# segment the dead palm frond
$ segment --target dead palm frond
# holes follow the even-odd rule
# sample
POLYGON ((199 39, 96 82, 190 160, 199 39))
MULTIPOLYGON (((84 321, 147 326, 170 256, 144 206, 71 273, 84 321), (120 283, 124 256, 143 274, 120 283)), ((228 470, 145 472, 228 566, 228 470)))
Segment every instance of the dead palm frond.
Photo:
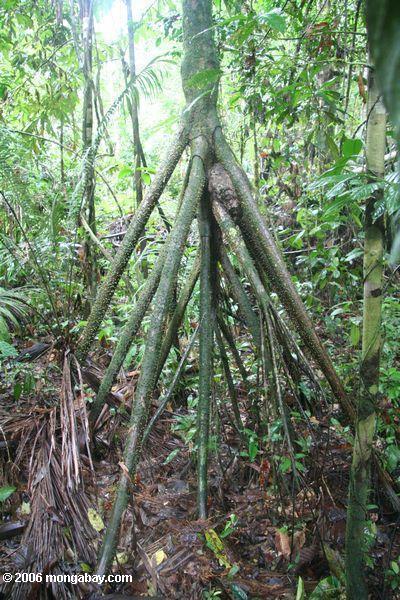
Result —
MULTIPOLYGON (((93 504, 84 488, 84 480, 92 477, 92 465, 88 448, 88 431, 85 404, 81 391, 77 393, 71 383, 71 358, 68 353, 64 358, 60 405, 49 408, 26 406, 26 410, 14 414, 5 408, 0 413, 0 424, 3 437, 16 446, 15 458, 3 466, 11 478, 19 484, 26 478, 26 492, 29 497, 30 512, 18 551, 12 555, 18 562, 18 571, 58 575, 62 573, 66 564, 95 563, 97 535, 89 520, 88 511, 93 504), (81 450, 85 449, 86 457, 81 450)), ((64 599, 76 597, 76 586, 69 587, 64 583, 51 583, 52 596, 64 599)), ((10 590, 5 590, 7 596, 15 600, 27 598, 27 583, 16 585, 10 590)), ((38 588, 35 597, 41 598, 42 590, 38 588)), ((78 371, 78 386, 79 390, 80 379, 78 371)))

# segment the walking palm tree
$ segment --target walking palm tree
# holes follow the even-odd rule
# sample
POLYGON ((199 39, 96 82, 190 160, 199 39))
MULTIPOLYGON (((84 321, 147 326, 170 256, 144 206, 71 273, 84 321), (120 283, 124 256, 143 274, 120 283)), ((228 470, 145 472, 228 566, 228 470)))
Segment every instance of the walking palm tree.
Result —
MULTIPOLYGON (((138 208, 108 274, 99 290, 86 327, 78 344, 77 355, 81 363, 86 359, 119 281, 151 214, 186 147, 190 146, 190 155, 180 207, 167 241, 142 291, 116 349, 115 355, 95 404, 96 415, 101 408, 150 302, 153 307, 139 379, 135 390, 124 453, 125 468, 121 475, 114 505, 100 553, 98 572, 104 574, 113 559, 122 514, 127 504, 130 482, 135 473, 140 455, 144 431, 149 418, 151 397, 200 270, 200 300, 198 434, 198 514, 205 518, 207 511, 207 460, 213 338, 216 327, 224 328, 218 309, 218 278, 221 267, 229 281, 256 345, 266 349, 267 378, 273 377, 276 365, 273 345, 279 340, 281 347, 296 343, 270 302, 266 287, 274 290, 295 326, 306 349, 322 371, 349 419, 354 419, 354 410, 327 354, 296 291, 282 256, 261 214, 249 180, 236 159, 225 137, 217 108, 220 62, 213 36, 212 0, 183 0, 183 42, 182 83, 187 105, 182 117, 182 122, 148 191, 138 208), (197 213, 201 245, 200 269, 195 269, 190 282, 182 292, 173 315, 169 320, 174 289, 189 232, 197 213), (264 331, 260 332, 256 317, 238 278, 232 283, 233 272, 224 247, 237 257, 241 272, 251 284, 259 305, 264 331)), ((279 397, 279 389, 272 384, 275 396, 279 397)))

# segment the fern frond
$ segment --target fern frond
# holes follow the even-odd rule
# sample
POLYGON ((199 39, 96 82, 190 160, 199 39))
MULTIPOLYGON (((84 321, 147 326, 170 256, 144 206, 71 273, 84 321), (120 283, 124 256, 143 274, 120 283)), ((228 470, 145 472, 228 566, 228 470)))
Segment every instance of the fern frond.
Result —
POLYGON ((0 317, 10 324, 18 325, 19 321, 25 317, 27 313, 27 301, 26 288, 22 288, 9 290, 0 287, 0 317))

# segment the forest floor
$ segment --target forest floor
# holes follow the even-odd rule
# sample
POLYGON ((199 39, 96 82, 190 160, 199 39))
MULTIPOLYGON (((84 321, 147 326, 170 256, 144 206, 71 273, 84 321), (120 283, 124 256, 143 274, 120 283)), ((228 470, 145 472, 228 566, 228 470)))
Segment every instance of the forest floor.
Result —
MULTIPOLYGON (((297 486, 291 473, 279 476, 274 468, 273 454, 277 448, 261 448, 255 461, 239 456, 240 438, 224 413, 219 415, 220 445, 217 453, 212 454, 209 471, 209 517, 206 521, 196 520, 196 469, 190 448, 170 426, 177 422, 174 416, 187 414, 187 408, 170 405, 152 432, 144 450, 137 476, 131 487, 130 503, 123 520, 115 571, 133 575, 133 583, 101 590, 103 594, 147 595, 170 599, 230 598, 239 599, 295 598, 299 577, 303 580, 306 593, 313 591, 321 580, 333 574, 338 582, 342 578, 347 496, 351 450, 349 434, 336 420, 332 425, 332 412, 312 417, 307 425, 313 441, 297 486)), ((11 388, 2 395, 1 409, 2 453, 2 476, 16 487, 16 492, 2 504, 0 531, 1 542, 0 567, 2 572, 22 570, 20 557, 29 555, 29 544, 21 532, 6 534, 3 528, 11 523, 26 525, 32 517, 34 501, 29 492, 43 475, 36 463, 43 425, 53 418, 58 384, 53 382, 53 392, 31 393, 29 397, 15 401, 11 388)), ((107 523, 117 483, 123 467, 121 447, 127 427, 120 413, 110 420, 108 412, 98 433, 92 469, 84 434, 80 440, 82 472, 88 502, 107 523)), ((380 599, 393 597, 384 575, 392 557, 399 555, 400 535, 390 507, 375 484, 375 494, 371 501, 371 537, 369 579, 374 598, 380 599)), ((66 558, 57 548, 58 558, 54 559, 54 551, 43 568, 51 570, 57 562, 58 572, 86 569, 87 565, 66 558)), ((40 519, 49 520, 61 529, 65 525, 60 510, 48 496, 39 501, 47 507, 40 519)), ((134 370, 113 390, 124 399, 131 398, 137 375, 134 370)), ((26 583, 23 598, 40 598, 40 585, 26 583)), ((74 590, 76 597, 95 598, 98 591, 85 587, 74 590)), ((49 358, 36 360, 35 370, 49 372, 49 358)), ((325 588, 315 598, 340 598, 325 588)), ((54 496, 57 505, 57 482, 53 478, 54 496)), ((3 598, 9 597, 10 588, 3 588, 3 598)), ((79 411, 80 399, 75 397, 75 410, 79 411)), ((245 407, 247 398, 241 397, 241 405, 245 407)), ((101 538, 101 524, 95 547, 101 538)), ((41 530, 33 531, 32 535, 41 535, 41 530)))

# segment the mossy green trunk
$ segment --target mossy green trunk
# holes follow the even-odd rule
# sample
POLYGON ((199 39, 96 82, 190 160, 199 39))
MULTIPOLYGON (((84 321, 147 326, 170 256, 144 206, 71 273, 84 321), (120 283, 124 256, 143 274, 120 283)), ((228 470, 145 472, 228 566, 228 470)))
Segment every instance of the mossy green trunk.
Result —
POLYGON ((203 135, 207 138, 211 148, 212 142, 212 134, 219 121, 217 115, 216 104, 218 92, 218 82, 219 60, 213 36, 214 32, 212 14, 212 0, 183 0, 182 4, 183 12, 183 41, 184 55, 181 68, 182 84, 188 108, 186 112, 186 120, 192 136, 203 135))
POLYGON ((201 203, 198 217, 201 252, 200 285, 200 300, 199 321, 200 325, 199 346, 199 378, 197 420, 197 436, 198 456, 197 469, 198 479, 197 502, 198 516, 203 519, 207 518, 207 474, 209 439, 210 404, 211 394, 212 364, 212 352, 214 332, 214 309, 212 300, 211 261, 211 214, 208 194, 204 194, 201 203))
POLYGON ((200 266, 200 251, 196 256, 194 264, 185 284, 180 293, 166 331, 163 341, 157 375, 157 380, 160 375, 173 343, 175 337, 182 322, 186 308, 191 296, 199 276, 200 266))
POLYGON ((213 202, 213 208, 214 214, 225 239, 231 250, 235 254, 255 293, 260 306, 266 314, 269 309, 270 300, 261 281, 249 252, 241 234, 235 225, 225 208, 218 202, 213 202))
MULTIPOLYGON (((82 135, 83 149, 84 153, 90 153, 93 142, 93 85, 92 72, 93 20, 93 2, 89 0, 82 1, 82 29, 83 51, 82 55, 84 83, 83 106, 82 135)), ((90 228, 94 235, 96 234, 95 195, 95 175, 94 162, 89 160, 86 167, 82 206, 87 215, 87 221, 90 228)), ((96 295, 97 281, 97 271, 96 248, 88 234, 85 241, 85 252, 84 271, 87 287, 89 294, 89 301, 88 305, 89 309, 96 295)))
MULTIPOLYGON (((348 600, 367 600, 368 592, 364 572, 364 565, 366 514, 370 483, 370 470, 376 421, 376 411, 379 388, 379 373, 381 342, 381 322, 384 242, 384 225, 382 217, 374 222, 374 209, 378 194, 367 201, 365 215, 364 272, 362 351, 360 373, 361 384, 359 395, 353 457, 350 480, 346 538, 346 587, 348 600)), ((374 73, 370 69, 369 80, 368 115, 366 149, 366 158, 367 168, 373 177, 384 177, 384 157, 386 145, 386 114, 375 81, 374 73)))

